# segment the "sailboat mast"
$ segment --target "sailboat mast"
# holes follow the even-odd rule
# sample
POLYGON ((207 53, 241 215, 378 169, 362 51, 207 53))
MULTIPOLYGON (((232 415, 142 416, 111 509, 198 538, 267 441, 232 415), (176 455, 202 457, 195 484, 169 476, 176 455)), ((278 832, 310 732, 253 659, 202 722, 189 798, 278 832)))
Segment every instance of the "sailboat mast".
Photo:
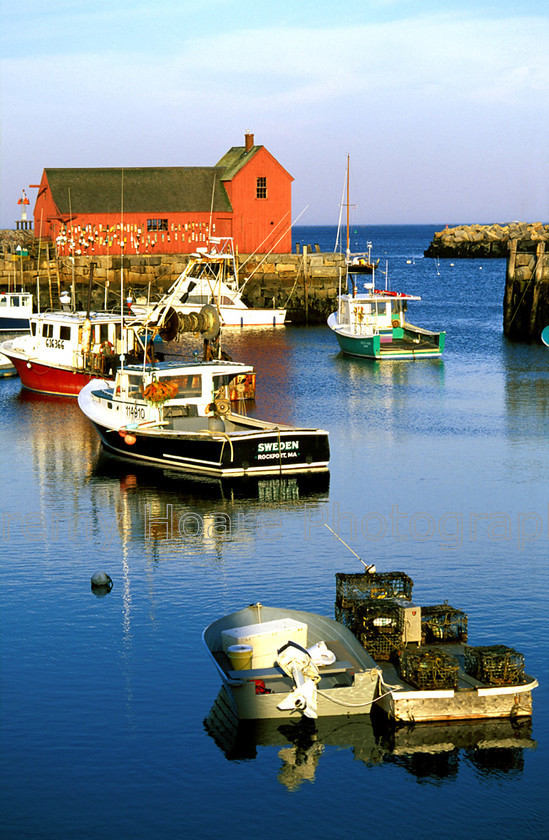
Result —
POLYGON ((349 222, 349 211, 350 205, 349 192, 350 174, 349 170, 350 166, 349 159, 349 154, 347 157, 347 203, 346 201, 347 216, 346 220, 347 224, 346 249, 347 257, 349 257, 350 251, 350 245, 349 222))
POLYGON ((121 173, 121 232, 119 241, 121 254, 120 283, 121 329, 120 337, 121 343, 120 347, 121 351, 120 360, 120 365, 122 370, 124 369, 125 353, 124 316, 124 171, 122 168, 121 173))

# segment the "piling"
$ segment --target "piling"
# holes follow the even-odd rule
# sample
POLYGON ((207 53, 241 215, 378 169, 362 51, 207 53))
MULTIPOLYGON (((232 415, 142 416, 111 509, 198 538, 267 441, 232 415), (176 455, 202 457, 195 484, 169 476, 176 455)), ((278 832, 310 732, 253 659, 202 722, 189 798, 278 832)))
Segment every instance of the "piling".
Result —
POLYGON ((546 242, 539 242, 534 250, 519 250, 517 240, 510 240, 507 258, 506 279, 503 307, 503 330, 506 337, 513 340, 534 343, 541 343, 541 334, 544 328, 549 325, 549 256, 546 252, 546 242))

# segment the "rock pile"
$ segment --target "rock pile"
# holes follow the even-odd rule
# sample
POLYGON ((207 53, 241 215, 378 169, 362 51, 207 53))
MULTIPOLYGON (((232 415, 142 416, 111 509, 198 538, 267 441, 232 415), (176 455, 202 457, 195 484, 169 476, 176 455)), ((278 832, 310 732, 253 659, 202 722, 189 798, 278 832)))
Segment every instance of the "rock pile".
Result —
POLYGON ((512 222, 507 224, 478 225, 461 225, 435 232, 432 242, 424 253, 424 257, 457 258, 477 258, 481 257, 506 258, 508 250, 508 243, 513 240, 517 240, 517 250, 525 252, 535 252, 537 245, 541 242, 549 243, 549 224, 512 222))
POLYGON ((24 249, 33 253, 37 251, 38 241, 32 231, 3 229, 0 232, 0 254, 18 254, 17 248, 24 249))

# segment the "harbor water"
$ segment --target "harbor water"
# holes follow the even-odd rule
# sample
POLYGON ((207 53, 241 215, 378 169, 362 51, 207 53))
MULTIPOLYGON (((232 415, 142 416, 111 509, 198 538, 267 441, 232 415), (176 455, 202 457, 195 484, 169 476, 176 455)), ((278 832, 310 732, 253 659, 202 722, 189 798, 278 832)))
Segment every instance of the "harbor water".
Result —
MULTIPOLYGON (((229 486, 112 459, 101 452, 97 435, 73 399, 43 397, 22 391, 18 378, 0 380, 2 551, 0 574, 0 830, 4 840, 109 840, 116 838, 274 838, 384 837, 536 839, 546 837, 549 697, 547 687, 547 572, 549 521, 549 352, 545 346, 511 344, 502 335, 504 260, 433 261, 421 257, 438 226, 352 228, 351 248, 365 250, 368 239, 380 266, 375 285, 388 288, 422 296, 407 312, 411 323, 448 333, 442 360, 375 363, 343 356, 327 326, 227 331, 223 347, 235 359, 255 364, 257 376, 256 414, 277 421, 322 427, 330 431, 330 476, 229 486), (334 615, 335 572, 361 572, 363 560, 381 571, 403 571, 414 580, 413 598, 418 605, 448 604, 467 613, 470 644, 505 644, 524 654, 527 673, 537 677, 532 720, 425 725, 393 730, 381 719, 338 718, 302 727, 296 721, 239 729, 223 716, 218 675, 202 643, 202 631, 213 619, 255 602, 334 615), (114 588, 99 598, 89 578, 99 570, 110 574, 114 588)), ((293 242, 333 250, 336 228, 296 228, 293 242)))

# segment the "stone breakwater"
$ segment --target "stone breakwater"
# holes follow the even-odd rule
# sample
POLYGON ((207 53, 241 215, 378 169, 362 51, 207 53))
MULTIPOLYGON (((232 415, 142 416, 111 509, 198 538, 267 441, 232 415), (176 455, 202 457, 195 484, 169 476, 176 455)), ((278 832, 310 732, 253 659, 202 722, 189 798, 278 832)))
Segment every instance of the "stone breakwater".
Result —
MULTIPOLYGON (((169 288, 184 269, 189 257, 185 255, 102 256, 56 257, 53 245, 42 243, 39 254, 36 240, 31 236, 22 245, 28 253, 22 255, 9 246, 0 256, 0 289, 23 288, 33 293, 35 300, 39 289, 41 309, 58 308, 60 292, 74 290, 77 305, 84 308, 87 303, 91 262, 93 265, 92 308, 116 308, 120 306, 120 289, 123 276, 124 296, 158 298, 169 288)), ((336 308, 340 272, 345 273, 344 258, 341 254, 310 252, 305 249, 301 254, 239 255, 239 281, 243 290, 243 299, 248 306, 286 308, 288 321, 295 323, 325 323, 328 316, 336 308)))
POLYGON ((449 227, 435 233, 432 242, 424 253, 424 257, 441 258, 506 258, 509 248, 509 243, 516 242, 517 250, 527 252, 535 251, 538 243, 549 243, 549 224, 512 222, 507 224, 482 225, 478 224, 449 227))

